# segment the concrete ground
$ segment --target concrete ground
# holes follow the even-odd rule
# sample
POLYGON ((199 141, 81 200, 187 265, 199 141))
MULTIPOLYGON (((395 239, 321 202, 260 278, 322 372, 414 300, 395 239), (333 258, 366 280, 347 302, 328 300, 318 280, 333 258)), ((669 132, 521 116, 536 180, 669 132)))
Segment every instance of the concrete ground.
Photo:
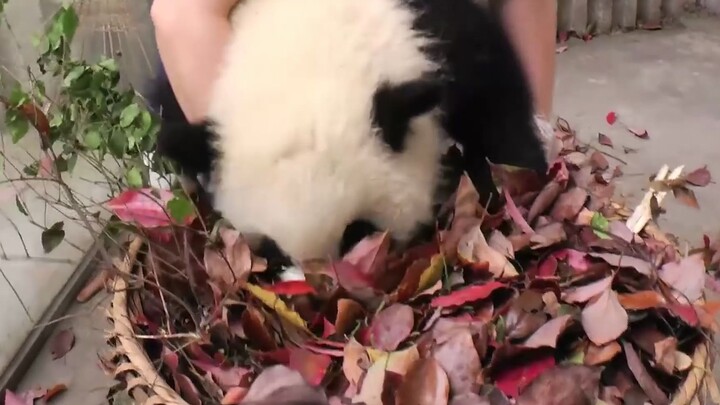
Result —
MULTIPOLYGON (((571 123, 584 140, 595 142, 600 131, 611 137, 615 144, 614 154, 627 161, 621 187, 632 204, 640 197, 650 175, 666 163, 672 166, 683 164, 692 169, 705 165, 720 179, 720 49, 720 19, 707 17, 689 16, 684 19, 686 27, 652 32, 637 32, 598 38, 586 43, 574 40, 567 51, 559 55, 556 112, 571 123), (615 110, 628 125, 647 128, 650 140, 640 140, 623 130, 609 127, 605 121, 605 114, 615 110), (621 145, 639 149, 636 154, 624 155, 621 145)), ((48 347, 44 348, 21 385, 20 390, 41 386, 46 387, 59 383, 67 383, 69 390, 56 400, 55 404, 103 404, 105 392, 110 380, 97 368, 95 353, 103 348, 102 328, 104 324, 103 311, 89 304, 73 309, 74 316, 58 324, 59 328, 72 327, 77 337, 75 348, 63 359, 51 362, 48 347)), ((661 224, 663 228, 696 245, 704 232, 715 236, 720 229, 720 187, 716 185, 696 191, 702 209, 698 211, 681 206, 669 198, 665 206, 669 212, 661 224)), ((103 304, 103 297, 99 297, 94 304, 103 304)))

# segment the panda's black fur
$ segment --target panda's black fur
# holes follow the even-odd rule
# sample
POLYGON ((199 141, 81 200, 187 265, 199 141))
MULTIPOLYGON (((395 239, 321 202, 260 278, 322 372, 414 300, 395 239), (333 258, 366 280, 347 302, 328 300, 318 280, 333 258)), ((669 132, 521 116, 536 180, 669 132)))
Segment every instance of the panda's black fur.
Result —
MULTIPOLYGON (((494 189, 488 161, 531 168, 543 173, 547 170, 545 150, 535 125, 530 88, 519 60, 497 15, 471 0, 385 0, 409 8, 414 15, 413 29, 423 33, 435 41, 422 51, 440 67, 431 74, 408 82, 379 85, 375 90, 372 102, 372 120, 380 138, 394 154, 403 154, 410 132, 408 128, 412 119, 437 108, 442 112, 440 119, 441 127, 462 149, 462 161, 454 163, 454 168, 466 171, 485 200, 494 189)), ((152 85, 149 98, 151 106, 163 115, 163 125, 158 138, 158 152, 176 161, 185 174, 209 178, 215 161, 223 158, 223 151, 216 148, 217 131, 212 123, 189 124, 179 107, 165 76, 162 72, 152 85)), ((364 218, 357 218, 347 227, 340 244, 343 252, 363 237, 378 228, 364 218)), ((278 120, 283 119, 283 111, 277 111, 278 120)), ((350 152, 346 159, 353 159, 350 152)))

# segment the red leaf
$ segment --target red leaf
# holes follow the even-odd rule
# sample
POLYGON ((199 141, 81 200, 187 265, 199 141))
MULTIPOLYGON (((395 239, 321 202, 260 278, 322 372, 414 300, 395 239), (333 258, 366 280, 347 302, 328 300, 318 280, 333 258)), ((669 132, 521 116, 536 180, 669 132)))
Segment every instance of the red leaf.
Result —
POLYGON ((551 211, 551 217, 557 221, 571 220, 576 217, 583 207, 588 196, 588 192, 579 187, 575 187, 560 195, 553 208, 551 211))
POLYGON ((43 149, 45 149, 47 140, 46 138, 49 134, 50 128, 49 121, 46 115, 38 106, 31 102, 26 102, 19 107, 20 110, 29 123, 43 136, 43 149))
POLYGON ((370 328, 372 346, 378 349, 391 352, 396 350, 402 341, 403 341, 409 336, 413 329, 414 323, 414 315, 411 306, 400 304, 395 304, 380 312, 372 321, 370 328))
POLYGON ((272 292, 279 295, 286 295, 293 296, 297 295, 316 294, 316 289, 306 281, 283 281, 270 285, 264 286, 264 289, 272 292))
POLYGON ((332 362, 332 360, 330 356, 323 354, 316 354, 304 349, 295 348, 290 350, 290 356, 289 367, 294 370, 298 371, 309 384, 313 386, 319 386, 332 362))
POLYGON ((613 148, 613 144, 611 139, 606 135, 601 133, 599 133, 598 136, 598 142, 602 145, 607 146, 611 148, 613 148))
POLYGON ((495 384, 502 392, 511 397, 517 397, 520 390, 532 382, 536 378, 549 369, 555 366, 555 360, 552 354, 518 366, 509 368, 499 372, 495 379, 495 384))
POLYGON ((68 329, 66 329, 59 332, 52 340, 50 345, 51 349, 52 359, 55 360, 63 357, 74 347, 75 341, 75 337, 72 331, 68 329))
POLYGON ((646 129, 632 128, 628 128, 628 131, 635 135, 637 137, 641 139, 649 139, 649 134, 646 129))
POLYGON ((545 259, 545 260, 541 262, 539 266, 538 265, 537 277, 553 277, 557 271, 558 263, 556 258, 552 254, 545 259))
POLYGON ((240 367, 231 367, 225 368, 202 361, 196 360, 192 360, 192 362, 195 366, 203 371, 212 375, 218 385, 225 391, 233 387, 239 386, 250 376, 250 371, 240 367))
POLYGON ((343 257, 343 261, 351 264, 357 267, 360 272, 371 277, 371 279, 375 279, 378 273, 385 265, 389 249, 390 240, 388 232, 382 232, 366 238, 361 241, 349 252, 343 257))
POLYGON ((681 319, 686 323, 691 326, 697 326, 700 322, 698 314, 696 310, 693 305, 673 304, 668 304, 667 307, 670 312, 681 319))
POLYGON ((700 187, 704 187, 708 185, 712 180, 711 175, 706 166, 695 170, 685 176, 686 181, 691 184, 700 187))
POLYGON ((613 125, 617 122, 618 118, 618 115, 614 112, 610 111, 606 116, 606 121, 607 121, 609 125, 613 125))
POLYGON ((453 292, 448 295, 437 297, 431 301, 431 307, 446 307, 459 306, 469 302, 482 300, 488 297, 496 290, 502 288, 508 288, 506 284, 496 281, 492 281, 482 285, 473 285, 453 292))
MULTIPOLYGON (((124 222, 133 222, 144 228, 153 228, 171 225, 172 221, 169 215, 165 208, 168 202, 174 197, 173 193, 167 190, 160 190, 149 188, 137 189, 126 190, 108 202, 107 207, 124 222)), ((193 221, 195 213, 184 219, 186 225, 193 221)))

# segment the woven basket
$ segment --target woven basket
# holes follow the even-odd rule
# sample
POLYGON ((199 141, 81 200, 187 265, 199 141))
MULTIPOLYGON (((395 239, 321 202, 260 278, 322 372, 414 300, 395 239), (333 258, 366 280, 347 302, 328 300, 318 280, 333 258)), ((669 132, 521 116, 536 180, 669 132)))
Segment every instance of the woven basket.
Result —
MULTIPOLYGON (((116 263, 119 273, 114 283, 114 296, 107 314, 113 326, 108 335, 108 340, 113 347, 114 357, 116 363, 115 378, 124 383, 125 388, 138 405, 189 405, 165 380, 158 372, 152 361, 148 357, 141 342, 135 336, 128 311, 128 302, 130 291, 128 281, 134 268, 135 259, 143 243, 138 237, 132 242, 124 260, 116 263)), ((712 375, 712 362, 708 342, 698 346, 692 357, 692 368, 686 379, 671 400, 669 405, 705 405, 706 390, 718 390, 712 375)))

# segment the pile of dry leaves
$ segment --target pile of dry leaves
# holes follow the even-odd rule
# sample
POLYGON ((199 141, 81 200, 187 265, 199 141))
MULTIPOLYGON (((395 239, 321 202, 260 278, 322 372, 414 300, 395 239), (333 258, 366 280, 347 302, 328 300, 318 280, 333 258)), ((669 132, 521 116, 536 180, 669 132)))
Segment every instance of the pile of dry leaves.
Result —
MULTIPOLYGON (((703 247, 683 253, 650 223, 638 236, 624 224, 630 210, 612 202, 615 178, 622 175, 620 167, 609 167, 608 154, 579 144, 572 130, 562 120, 558 134, 563 149, 545 180, 526 170, 504 166, 492 167, 506 204, 503 212, 490 215, 478 203, 478 194, 464 177, 454 198, 447 226, 437 232, 437 241, 400 253, 390 251, 386 233, 366 239, 340 261, 305 263, 302 277, 280 274, 263 260, 253 255, 240 234, 218 224, 207 238, 196 220, 189 229, 177 227, 171 235, 158 233, 142 254, 140 278, 145 287, 131 294, 130 312, 137 333, 162 374, 190 405, 272 403, 399 405, 446 404, 666 404, 692 368, 693 351, 714 331, 713 317, 720 303, 702 301, 704 286, 720 263, 720 243, 706 239, 703 247)), ((678 179, 653 182, 653 188, 672 192, 683 201, 697 206, 691 186, 706 186, 711 176, 704 167, 678 179)), ((656 199, 650 199, 653 216, 661 212, 656 199)), ((122 206, 133 207, 133 196, 124 195, 122 206)), ((611 147, 611 139, 602 135, 599 143, 611 147)), ((632 131, 639 137, 647 137, 647 132, 632 131)))

